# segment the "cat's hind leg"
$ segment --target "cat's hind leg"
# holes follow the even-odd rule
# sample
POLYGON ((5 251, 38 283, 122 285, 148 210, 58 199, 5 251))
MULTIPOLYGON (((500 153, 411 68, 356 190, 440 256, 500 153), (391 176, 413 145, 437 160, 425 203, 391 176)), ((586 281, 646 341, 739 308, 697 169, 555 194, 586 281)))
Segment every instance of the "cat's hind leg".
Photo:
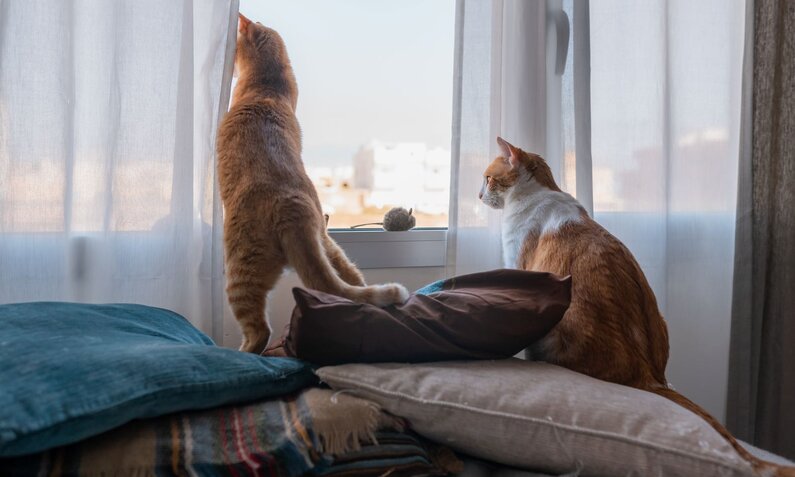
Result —
POLYGON ((327 235, 323 235, 323 243, 326 254, 332 265, 342 280, 351 285, 360 286, 365 286, 365 281, 360 271, 348 258, 336 242, 327 235))
POLYGON ((283 231, 280 235, 282 248, 289 264, 296 272, 306 287, 328 293, 344 297, 356 302, 373 304, 379 306, 402 303, 408 299, 408 291, 400 284, 391 284, 364 286, 356 286, 346 283, 337 273, 326 253, 322 237, 322 230, 305 223, 303 226, 295 226, 283 231))
POLYGON ((243 340, 239 350, 258 354, 264 350, 270 338, 270 329, 266 319, 267 294, 275 285, 282 273, 284 264, 249 249, 248 253, 231 253, 227 258, 226 264, 227 288, 227 295, 231 308, 243 334, 243 340))

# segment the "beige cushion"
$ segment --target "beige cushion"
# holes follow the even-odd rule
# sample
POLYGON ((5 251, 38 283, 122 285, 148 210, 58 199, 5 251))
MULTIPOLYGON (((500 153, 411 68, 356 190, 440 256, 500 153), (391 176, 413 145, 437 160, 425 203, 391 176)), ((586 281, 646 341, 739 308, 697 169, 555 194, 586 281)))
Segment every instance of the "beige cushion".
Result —
POLYGON ((753 476, 749 465, 707 424, 697 416, 661 397, 631 388, 604 382, 550 364, 510 359, 494 361, 467 361, 415 364, 352 364, 319 368, 317 374, 335 390, 346 390, 379 403, 385 410, 407 419, 418 433, 470 455, 517 467, 559 473, 579 471, 579 475, 628 476, 753 476))

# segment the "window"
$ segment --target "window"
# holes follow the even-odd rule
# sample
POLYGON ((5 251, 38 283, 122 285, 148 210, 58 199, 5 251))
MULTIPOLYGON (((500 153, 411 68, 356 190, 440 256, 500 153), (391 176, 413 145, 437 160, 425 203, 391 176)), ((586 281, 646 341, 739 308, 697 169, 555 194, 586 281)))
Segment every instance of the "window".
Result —
POLYGON ((385 212, 394 206, 413 207, 418 227, 446 227, 448 223, 455 11, 455 0, 401 0, 373 2, 366 0, 325 1, 321 0, 240 0, 241 13, 278 31, 285 40, 298 83, 299 95, 297 114, 303 133, 303 159, 308 173, 315 185, 325 212, 330 215, 329 228, 347 228, 354 225, 381 221, 385 212))

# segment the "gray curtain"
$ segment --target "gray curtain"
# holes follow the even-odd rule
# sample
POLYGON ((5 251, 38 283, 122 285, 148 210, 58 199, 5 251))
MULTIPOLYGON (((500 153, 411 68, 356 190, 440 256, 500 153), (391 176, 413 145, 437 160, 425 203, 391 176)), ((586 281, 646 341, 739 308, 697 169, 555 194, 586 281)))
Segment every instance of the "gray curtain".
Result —
POLYGON ((746 43, 743 126, 739 179, 734 288, 727 421, 729 428, 740 438, 790 458, 795 458, 795 0, 756 0, 748 5, 749 26, 746 43))

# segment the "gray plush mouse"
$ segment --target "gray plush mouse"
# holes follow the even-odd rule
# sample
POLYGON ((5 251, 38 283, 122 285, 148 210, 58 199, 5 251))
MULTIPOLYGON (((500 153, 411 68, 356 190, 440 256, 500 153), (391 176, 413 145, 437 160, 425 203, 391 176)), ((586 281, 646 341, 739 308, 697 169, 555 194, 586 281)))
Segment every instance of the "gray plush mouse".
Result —
POLYGON ((387 231, 407 231, 415 227, 416 223, 416 218, 412 215, 413 209, 406 210, 404 207, 394 207, 385 214, 383 222, 360 224, 352 226, 350 228, 355 228, 368 225, 382 225, 383 229, 387 231))

